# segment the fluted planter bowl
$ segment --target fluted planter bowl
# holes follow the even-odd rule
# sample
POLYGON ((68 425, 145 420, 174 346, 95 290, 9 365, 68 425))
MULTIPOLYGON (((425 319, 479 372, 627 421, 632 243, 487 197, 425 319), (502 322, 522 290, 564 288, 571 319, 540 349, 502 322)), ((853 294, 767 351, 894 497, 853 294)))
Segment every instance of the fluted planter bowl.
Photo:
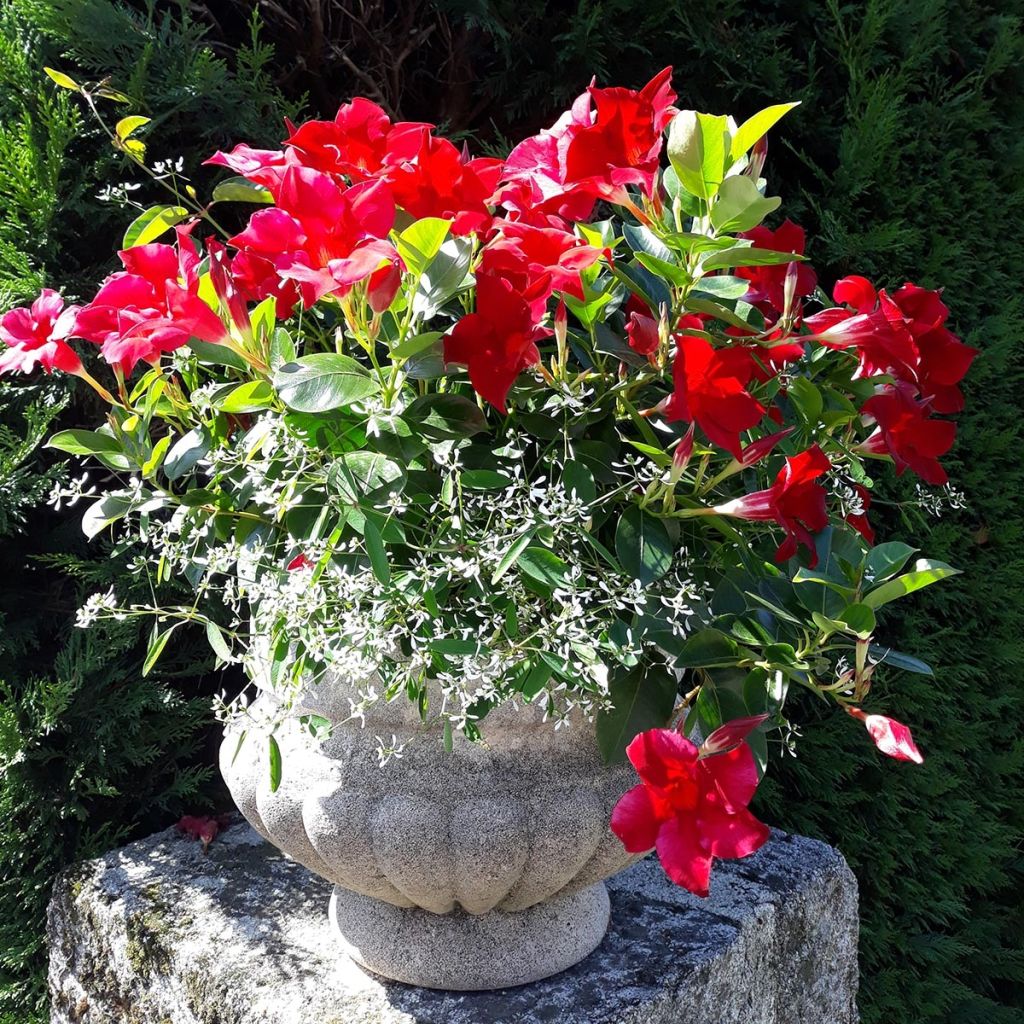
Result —
POLYGON ((441 721, 423 723, 411 701, 377 702, 365 714, 365 725, 349 720, 351 687, 337 677, 327 677, 293 713, 313 712, 335 723, 331 737, 320 743, 293 718, 277 731, 284 771, 278 790, 271 792, 266 749, 261 740, 245 740, 239 749, 237 732, 227 731, 221 750, 221 770, 238 807, 257 831, 285 853, 335 885, 329 913, 347 953, 365 968, 391 979, 432 988, 478 990, 525 984, 568 968, 597 948, 608 926, 609 900, 603 881, 633 860, 609 829, 612 808, 634 780, 629 765, 604 766, 592 725, 578 715, 557 731, 536 707, 501 706, 483 721, 484 742, 473 743, 456 733, 452 752, 443 749, 441 721), (377 736, 389 742, 392 734, 408 742, 401 757, 379 766, 377 736))

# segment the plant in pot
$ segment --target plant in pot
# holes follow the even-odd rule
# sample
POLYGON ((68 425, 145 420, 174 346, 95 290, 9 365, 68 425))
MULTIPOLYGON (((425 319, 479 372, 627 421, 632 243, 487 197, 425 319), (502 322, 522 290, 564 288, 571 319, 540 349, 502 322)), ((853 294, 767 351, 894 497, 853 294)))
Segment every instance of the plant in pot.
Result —
MULTIPOLYGON (((365 98, 342 106, 335 119, 293 126, 280 152, 239 146, 208 161, 233 171, 204 204, 178 170, 154 170, 173 201, 141 212, 127 229, 119 269, 84 306, 68 306, 52 291, 1 319, 2 369, 76 373, 110 405, 99 429, 62 431, 50 443, 98 467, 64 499, 90 496, 83 523, 89 537, 112 529, 153 585, 182 574, 196 589, 193 604, 121 607, 114 591, 91 597, 79 619, 142 614, 154 622, 147 671, 181 630, 202 627, 221 661, 243 663, 251 686, 220 709, 226 722, 221 768, 240 810, 263 836, 336 886, 330 912, 348 952, 368 968, 401 981, 450 989, 518 985, 570 966, 599 944, 610 915, 603 880, 653 848, 673 881, 705 897, 713 859, 750 855, 770 833, 747 809, 770 756, 793 742, 785 703, 790 688, 809 690, 863 724, 883 754, 921 761, 908 729, 868 709, 877 666, 931 671, 876 637, 876 617, 893 601, 956 572, 895 539, 877 543, 869 518, 876 469, 909 472, 942 487, 963 378, 975 353, 950 332, 940 294, 908 283, 889 293, 856 276, 837 282, 829 299, 804 257, 804 231, 787 221, 764 227, 781 202, 765 194, 765 134, 794 104, 772 106, 745 121, 676 109, 669 68, 639 90, 590 87, 550 129, 517 145, 506 159, 472 158, 426 125, 396 122, 365 98)), ((144 169, 146 118, 126 116, 108 129, 113 144, 144 169)), ((51 73, 90 104, 118 94, 51 73)))

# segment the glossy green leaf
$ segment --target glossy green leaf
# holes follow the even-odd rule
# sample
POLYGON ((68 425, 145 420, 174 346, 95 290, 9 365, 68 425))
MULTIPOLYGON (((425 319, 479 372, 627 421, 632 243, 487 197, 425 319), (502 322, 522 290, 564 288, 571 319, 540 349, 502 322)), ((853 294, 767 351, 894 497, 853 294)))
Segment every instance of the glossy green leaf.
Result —
POLYGON ((456 439, 468 437, 485 430, 487 426, 485 416, 475 402, 463 396, 449 393, 433 393, 416 398, 402 413, 402 418, 421 434, 435 440, 456 439))
POLYGON ((868 582, 879 583, 899 572, 905 565, 911 556, 920 550, 900 542, 895 541, 881 544, 871 549, 865 561, 865 577, 868 582))
POLYGON ((159 659, 176 627, 177 623, 160 632, 155 632, 148 647, 146 656, 143 663, 141 673, 143 677, 148 676, 159 659))
POLYGON ((613 675, 608 682, 613 709, 598 713, 596 724, 597 741, 604 761, 609 765, 624 762, 626 748, 638 734, 649 729, 665 727, 672 715, 677 695, 677 685, 674 675, 662 666, 648 667, 642 664, 626 673, 613 675))
POLYGON ((930 676, 934 675, 932 668, 925 662, 914 657, 877 644, 870 644, 868 650, 869 654, 876 662, 919 674, 930 676))
POLYGON ((464 470, 460 477, 461 485, 465 488, 473 490, 501 490, 512 486, 513 480, 505 474, 490 470, 481 469, 477 470, 464 470))
POLYGON ((765 217, 781 205, 781 197, 765 197, 759 191, 753 181, 746 175, 734 175, 725 179, 720 186, 716 201, 711 209, 711 223, 721 233, 730 234, 749 230, 760 224, 765 217))
POLYGON ((674 660, 678 668, 702 668, 731 666, 736 664, 740 655, 740 649, 736 642, 719 630, 712 628, 706 628, 688 638, 674 660))
POLYGON ((386 586, 391 582, 391 571, 384 543, 380 532, 371 520, 367 520, 364 525, 363 534, 366 549, 374 574, 380 583, 386 586))
POLYGON ((273 204, 273 196, 267 188, 240 176, 235 176, 218 183, 213 190, 213 202, 240 202, 256 204, 273 204))
POLYGON ((314 353, 283 365, 274 374, 273 385, 282 401, 290 408, 300 412, 320 413, 347 406, 380 391, 379 381, 354 359, 339 353, 314 353))
POLYGON ((620 518, 615 531, 615 552, 622 567, 632 576, 647 585, 665 575, 671 566, 674 554, 674 549, 665 526, 662 521, 641 509, 636 505, 630 504, 620 518))
POLYGON ((749 246, 735 246, 730 248, 713 252, 706 256, 702 264, 702 269, 706 271, 738 267, 781 265, 796 261, 801 261, 805 258, 798 254, 765 249, 749 246))
POLYGON ((158 205, 148 209, 138 216, 128 227, 123 237, 122 248, 126 249, 147 244, 156 240, 167 231, 190 216, 189 210, 181 206, 169 205, 158 205))
POLYGON ((401 232, 397 238, 396 247, 410 274, 418 276, 423 273, 440 250, 450 231, 451 222, 440 218, 428 217, 416 221, 401 232))
POLYGON ((772 105, 758 112, 745 121, 737 130, 732 139, 730 149, 730 158, 733 162, 743 155, 779 121, 787 113, 799 105, 798 101, 789 103, 772 105))
POLYGON ((491 579, 492 585, 498 582, 526 549, 535 535, 532 530, 518 538, 506 552, 495 569, 491 579))
POLYGON ((684 109, 678 113, 669 126, 667 151, 671 165, 683 186, 692 194, 707 201, 716 194, 725 174, 728 143, 728 119, 722 115, 712 115, 684 109))
POLYGON ((234 658, 230 648, 227 643, 219 626, 210 619, 206 624, 206 634, 209 645, 219 659, 226 663, 232 662, 234 658))
POLYGON ((550 591, 565 585, 567 581, 567 573, 568 567, 565 561, 548 549, 540 546, 530 546, 525 548, 516 560, 516 564, 523 573, 550 591))
POLYGON ((872 607, 863 603, 856 603, 848 606, 838 617, 840 621, 846 625, 847 629, 861 639, 866 639, 874 633, 876 626, 876 617, 872 607))
POLYGON ((232 387, 225 394, 218 396, 213 405, 225 413, 238 414, 258 411, 268 408, 273 404, 274 396, 274 391, 269 382, 264 380, 252 380, 232 387))
POLYGON ((865 595, 862 602, 875 609, 941 580, 960 573, 960 571, 940 561, 920 559, 915 563, 912 571, 883 583, 865 595))
POLYGON ((344 499, 354 504, 373 499, 377 493, 387 489, 395 489, 404 478, 405 472, 400 464, 379 453, 368 451, 355 451, 342 454, 332 464, 328 472, 328 485, 344 499))
POLYGON ((90 455, 99 459, 110 468, 117 470, 128 470, 131 464, 117 439, 108 434, 80 429, 69 429, 54 434, 47 443, 48 447, 79 456, 90 455))

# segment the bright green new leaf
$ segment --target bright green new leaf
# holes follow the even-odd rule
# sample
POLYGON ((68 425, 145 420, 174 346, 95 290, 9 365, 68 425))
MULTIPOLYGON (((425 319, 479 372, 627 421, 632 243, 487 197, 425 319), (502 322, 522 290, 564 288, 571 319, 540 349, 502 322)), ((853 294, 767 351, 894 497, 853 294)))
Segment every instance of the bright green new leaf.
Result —
POLYGON ((438 253, 450 230, 451 222, 440 218, 427 217, 413 223, 398 235, 396 247, 409 272, 417 276, 424 272, 438 253))
POLYGON ((118 139, 123 142, 136 130, 151 122, 150 118, 139 115, 133 115, 122 118, 118 121, 115 128, 115 133, 118 139))
POLYGON ((670 123, 667 148, 670 162, 684 188, 695 196, 708 201, 716 194, 725 174, 729 132, 727 117, 683 110, 670 123))
POLYGON ((839 616, 839 620, 844 623, 848 631, 854 633, 859 639, 867 639, 874 633, 876 626, 876 617, 872 607, 864 603, 850 604, 839 616))
POLYGON ((56 84, 60 87, 72 91, 80 92, 80 86, 69 76, 64 73, 49 67, 44 67, 43 70, 48 77, 56 84))
POLYGON ((138 216, 128 227, 123 237, 122 248, 126 249, 147 244, 154 241, 172 227, 182 222, 191 215, 185 207, 169 205, 158 205, 148 209, 138 216))
POLYGON ((731 248, 710 253, 702 262, 702 270, 707 271, 728 268, 787 264, 804 260, 803 255, 739 245, 731 248))
POLYGON ((163 631, 154 634, 148 647, 141 673, 143 677, 148 676, 161 655, 178 624, 176 623, 163 631))
POLYGON ((780 120, 785 114, 799 105, 798 101, 789 103, 773 105, 764 109, 747 119, 737 130, 732 139, 730 149, 730 163, 734 162, 742 156, 780 120))
POLYGON ((752 180, 744 175, 734 175, 725 179, 720 186, 717 199, 711 209, 711 222, 720 233, 729 234, 748 230, 760 224, 763 218, 780 206, 781 197, 766 197, 761 194, 752 180))
POLYGON ((227 413, 236 414, 260 411, 271 406, 274 398, 274 391, 269 382, 262 380, 255 380, 242 383, 232 387, 229 391, 214 402, 214 406, 227 413))
POLYGON ((239 176, 235 176, 222 181, 213 188, 213 202, 241 202, 261 204, 268 204, 273 202, 273 198, 269 190, 263 186, 239 176))

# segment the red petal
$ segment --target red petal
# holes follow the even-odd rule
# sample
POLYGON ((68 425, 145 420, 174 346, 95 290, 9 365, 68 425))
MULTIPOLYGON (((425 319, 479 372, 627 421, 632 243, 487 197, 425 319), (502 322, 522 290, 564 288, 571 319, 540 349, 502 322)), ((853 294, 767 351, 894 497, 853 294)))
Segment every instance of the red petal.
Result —
POLYGON ((768 718, 768 714, 754 715, 731 720, 712 732, 703 743, 701 749, 702 755, 716 754, 736 746, 740 743, 763 722, 768 718))
POLYGON ((613 810, 610 826, 615 835, 619 838, 628 852, 635 853, 643 853, 655 847, 660 823, 646 786, 638 785, 623 795, 613 810))
POLYGON ((700 760, 700 770, 710 784, 717 788, 729 809, 745 808, 753 797, 759 783, 757 767, 750 746, 744 743, 726 752, 700 760))
POLYGON ((674 817, 663 825, 659 831, 656 844, 658 857, 667 875, 674 883, 703 898, 708 896, 712 860, 710 852, 702 844, 697 834, 694 819, 685 819, 674 817))
POLYGON ((716 808, 701 815, 700 826, 703 839, 708 845, 713 856, 728 859, 743 858, 757 851, 770 837, 770 828, 755 818, 745 807, 732 813, 726 813, 716 808))
POLYGON ((627 747, 626 753, 641 779, 647 784, 661 788, 673 782, 695 777, 695 768, 698 756, 698 749, 694 744, 674 730, 666 729, 652 729, 639 734, 627 747))

